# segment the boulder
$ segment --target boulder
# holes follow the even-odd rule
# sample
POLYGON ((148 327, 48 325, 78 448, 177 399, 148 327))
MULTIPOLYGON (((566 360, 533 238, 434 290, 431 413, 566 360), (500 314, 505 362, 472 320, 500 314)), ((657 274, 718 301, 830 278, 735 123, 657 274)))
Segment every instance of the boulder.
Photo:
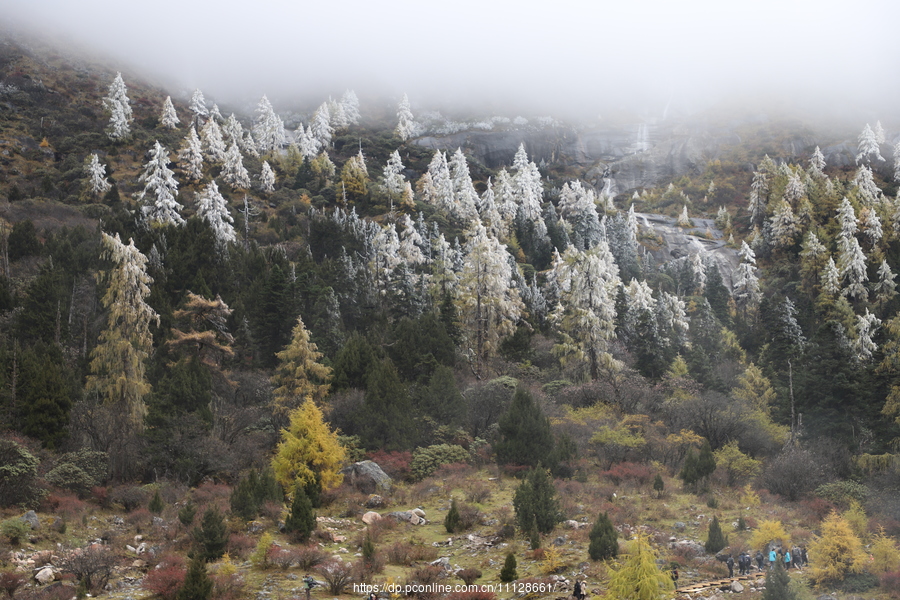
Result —
POLYGON ((39 519, 36 514, 33 510, 30 510, 21 517, 21 520, 27 523, 33 529, 39 529, 40 525, 39 519))
POLYGON ((393 518, 399 522, 409 522, 414 516, 412 512, 408 511, 395 511, 387 514, 386 516, 393 518))
POLYGON ((732 592, 737 593, 741 593, 744 591, 744 587, 741 583, 737 581, 733 581, 730 587, 732 592))
POLYGON ((47 584, 53 582, 55 579, 55 574, 52 568, 48 567, 44 567, 37 572, 34 576, 35 580, 42 584, 47 584))
POLYGON ((373 494, 377 492, 387 492, 391 490, 392 480, 374 461, 367 460, 352 464, 346 467, 341 471, 349 483, 360 492, 368 494, 373 494))
POLYGON ((362 517, 361 521, 367 525, 371 525, 373 523, 378 521, 382 518, 380 514, 376 512, 372 511, 367 511, 362 517))
POLYGON ((411 510, 412 513, 417 516, 423 519, 426 518, 426 514, 424 510, 418 507, 411 510))
POLYGON ((367 499, 364 506, 371 509, 374 508, 381 508, 385 506, 385 500, 383 496, 376 494, 371 494, 367 499))
POLYGON ((437 566, 442 568, 446 570, 450 568, 450 562, 448 557, 442 557, 428 564, 432 566, 437 566))
POLYGON ((409 522, 413 525, 417 525, 424 524, 425 520, 413 513, 410 513, 410 515, 409 522))

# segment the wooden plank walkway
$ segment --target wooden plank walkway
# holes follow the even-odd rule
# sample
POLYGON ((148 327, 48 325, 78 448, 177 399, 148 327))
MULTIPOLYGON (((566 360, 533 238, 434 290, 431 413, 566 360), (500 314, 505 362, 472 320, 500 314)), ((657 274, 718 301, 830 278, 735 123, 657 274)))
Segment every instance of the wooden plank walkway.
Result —
POLYGON ((739 576, 732 578, 727 578, 715 580, 711 580, 689 584, 683 587, 677 587, 675 592, 679 594, 686 593, 694 593, 713 588, 729 587, 732 582, 752 581, 765 576, 765 571, 761 571, 749 575, 739 576))

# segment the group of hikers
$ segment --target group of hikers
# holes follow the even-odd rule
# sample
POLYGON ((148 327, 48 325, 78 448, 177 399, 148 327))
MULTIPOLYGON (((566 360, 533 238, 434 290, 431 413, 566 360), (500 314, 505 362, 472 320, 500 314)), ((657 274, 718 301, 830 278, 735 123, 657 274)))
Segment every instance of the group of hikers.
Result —
MULTIPOLYGON (((771 547, 768 554, 769 569, 774 569, 777 562, 783 564, 785 569, 795 568, 799 570, 808 563, 807 551, 805 546, 799 547, 795 546, 791 549, 771 547)), ((737 559, 739 575, 747 575, 752 571, 754 559, 755 559, 757 571, 763 571, 765 559, 763 551, 757 551, 755 557, 751 557, 748 552, 741 552, 737 559)), ((729 577, 733 579, 734 575, 735 558, 729 554, 725 561, 729 571, 729 577)))

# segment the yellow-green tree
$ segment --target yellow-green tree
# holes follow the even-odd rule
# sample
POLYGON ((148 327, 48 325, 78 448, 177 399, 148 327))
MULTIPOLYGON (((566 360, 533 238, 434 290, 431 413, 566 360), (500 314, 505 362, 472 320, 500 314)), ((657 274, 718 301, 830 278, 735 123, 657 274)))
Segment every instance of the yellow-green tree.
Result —
POLYGON ((761 461, 752 458, 740 451, 737 440, 733 440, 724 446, 715 451, 714 454, 718 468, 724 470, 727 476, 729 486, 734 486, 740 481, 742 482, 750 480, 758 474, 761 468, 761 461))
POLYGON ((900 566, 900 549, 894 539, 886 535, 882 527, 874 537, 870 549, 872 560, 869 567, 869 571, 874 574, 879 575, 889 572, 896 571, 900 566))
POLYGON ((281 431, 282 440, 278 445, 272 465, 277 481, 287 490, 293 490, 297 484, 305 486, 316 483, 324 490, 332 488, 340 484, 342 477, 339 471, 346 457, 346 452, 339 442, 337 435, 325 422, 321 411, 310 397, 301 406, 290 413, 290 427, 281 431))
POLYGON ((639 534, 630 545, 629 552, 622 566, 618 569, 612 570, 609 585, 609 597, 618 600, 659 600, 671 597, 674 590, 674 584, 668 573, 659 569, 657 562, 658 555, 650 545, 646 537, 639 534))
POLYGON ((323 355, 317 348, 316 344, 310 341, 309 334, 304 325, 302 318, 298 317, 297 323, 293 329, 290 343, 280 352, 276 353, 279 363, 271 380, 276 387, 274 391, 274 402, 276 414, 286 415, 299 406, 307 397, 320 404, 329 391, 332 369, 318 362, 323 355))
POLYGON ((344 191, 349 199, 354 200, 364 197, 368 192, 368 174, 364 159, 361 151, 355 156, 353 156, 348 159, 341 171, 341 179, 344 191))
POLYGON ((778 543, 783 546, 789 546, 790 540, 781 522, 777 520, 766 520, 759 523, 758 527, 753 533, 749 542, 751 548, 759 550, 763 548, 768 544, 773 542, 778 543))
POLYGON ((847 510, 843 512, 841 516, 850 526, 854 533, 863 542, 867 541, 868 535, 868 527, 869 521, 864 509, 858 501, 852 500, 847 510))
POLYGON ((808 571, 812 580, 818 584, 839 581, 849 574, 861 572, 866 562, 866 555, 863 549, 862 543, 853 531, 849 523, 839 513, 833 512, 822 522, 821 535, 811 542, 809 546, 809 553, 813 558, 808 571))

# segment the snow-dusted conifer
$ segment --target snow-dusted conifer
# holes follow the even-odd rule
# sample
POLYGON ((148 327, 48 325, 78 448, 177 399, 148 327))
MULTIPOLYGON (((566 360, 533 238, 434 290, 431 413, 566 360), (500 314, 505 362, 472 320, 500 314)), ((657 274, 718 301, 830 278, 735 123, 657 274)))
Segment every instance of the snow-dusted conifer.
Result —
POLYGON ((865 314, 856 316, 856 337, 851 341, 851 345, 855 353, 857 360, 864 362, 871 359, 873 353, 879 348, 872 338, 879 328, 881 324, 881 320, 869 312, 867 307, 865 314))
POLYGON ((447 160, 443 152, 437 149, 422 180, 422 200, 448 214, 452 212, 453 198, 453 184, 447 160))
POLYGON ((854 183, 859 191, 859 197, 865 205, 870 206, 881 201, 882 196, 882 192, 875 182, 871 168, 864 164, 859 167, 854 177, 854 183))
POLYGON ((160 123, 163 127, 171 129, 177 129, 179 122, 176 111, 170 96, 167 96, 164 102, 160 118, 160 123))
POLYGON ((184 221, 179 212, 183 207, 176 200, 178 184, 174 177, 174 173, 168 168, 169 159, 167 150, 156 140, 149 162, 144 165, 144 170, 138 180, 145 183, 144 189, 137 197, 138 201, 142 203, 141 211, 144 218, 150 223, 182 225, 184 221))
MULTIPOLYGON (((222 178, 234 189, 248 189, 250 186, 250 179, 247 171, 243 164, 242 156, 237 144, 232 143, 225 155, 224 165, 221 174, 222 178)), ((211 118, 210 123, 214 122, 211 118)))
POLYGON ((398 107, 397 115, 398 119, 398 124, 395 131, 402 141, 406 141, 412 137, 415 133, 416 125, 410 106, 409 100, 406 94, 404 94, 398 107))
POLYGON ((870 247, 875 247, 881 240, 883 236, 883 231, 881 221, 877 212, 872 208, 863 208, 860 212, 859 221, 860 231, 870 247))
POLYGON ((495 202, 498 211, 503 221, 505 230, 510 231, 513 223, 517 216, 518 210, 518 206, 515 200, 511 177, 506 169, 502 168, 498 174, 494 186, 495 202))
POLYGON ((809 171, 810 175, 819 178, 821 178, 825 176, 824 170, 826 166, 825 158, 817 145, 809 161, 809 171))
POLYGON ((339 101, 335 101, 330 99, 327 104, 330 112, 330 123, 334 130, 344 129, 348 127, 350 123, 344 111, 343 105, 339 101))
POLYGON ((801 231, 790 205, 786 199, 780 201, 771 219, 771 232, 773 244, 776 248, 786 248, 793 245, 801 231))
POLYGON ((244 134, 243 127, 240 122, 232 112, 224 122, 221 128, 222 133, 226 142, 229 144, 236 143, 242 146, 244 142, 243 138, 244 134))
POLYGON ((330 146, 334 130, 331 124, 331 116, 327 103, 323 103, 315 112, 310 122, 309 128, 312 136, 316 141, 320 149, 324 149, 330 146))
POLYGON ((319 150, 317 142, 313 137, 310 130, 304 129, 302 122, 295 132, 295 139, 301 154, 305 160, 313 160, 318 154, 319 150))
POLYGON ((215 120, 218 122, 224 122, 224 119, 216 103, 214 103, 212 109, 210 109, 210 118, 215 120))
POLYGON ((846 240, 855 235, 858 229, 858 223, 855 212, 848 199, 844 196, 837 212, 837 218, 840 228, 839 239, 844 239, 846 240))
POLYGON ((399 253, 403 261, 408 265, 413 266, 426 263, 427 259, 422 249, 424 245, 423 239, 408 214, 403 214, 399 222, 401 226, 399 253))
POLYGON ((503 240, 507 238, 509 232, 505 229, 503 220, 497 208, 491 178, 489 177, 486 183, 486 188, 483 194, 479 198, 477 208, 482 221, 490 234, 499 239, 503 240))
POLYGON ((882 126, 879 119, 876 123, 875 127, 873 131, 876 143, 880 145, 886 143, 886 136, 885 131, 882 126))
POLYGON ((204 96, 201 90, 195 88, 189 105, 189 109, 193 115, 193 122, 195 127, 202 128, 209 116, 209 111, 206 105, 204 96))
POLYGON ((894 165, 893 178, 896 183, 900 183, 900 140, 895 145, 893 151, 893 157, 894 165))
POLYGON ((85 167, 85 171, 89 178, 89 187, 92 195, 97 196, 105 194, 112 187, 106 177, 106 166, 99 162, 98 154, 92 153, 86 162, 85 167))
POLYGON ((197 196, 197 216, 208 223, 213 231, 217 244, 221 247, 236 240, 236 234, 233 225, 233 218, 228 209, 226 201, 219 191, 217 184, 213 179, 197 196))
POLYGON ((384 184, 392 206, 394 199, 401 199, 405 190, 407 182, 403 174, 404 166, 399 151, 395 150, 389 158, 384 168, 383 173, 384 184))
POLYGON ((759 283, 755 273, 756 267, 755 254, 745 241, 743 242, 739 253, 741 261, 735 274, 735 278, 733 294, 736 302, 741 308, 746 309, 754 307, 758 304, 760 297, 759 283))
POLYGON ((800 199, 806 195, 806 187, 799 175, 795 170, 791 169, 790 170, 784 192, 783 199, 792 206, 796 204, 800 199))
POLYGON ((226 147, 218 123, 213 119, 209 119, 203 127, 200 134, 204 155, 211 163, 221 163, 225 160, 226 152, 226 147))
POLYGON ((576 246, 582 250, 596 245, 602 238, 600 222, 596 207, 596 197, 593 190, 584 188, 579 180, 565 183, 560 193, 559 208, 563 218, 568 225, 567 232, 572 240, 577 240, 576 246))
POLYGON ((821 275, 822 287, 823 293, 833 297, 837 296, 841 292, 840 281, 840 274, 832 257, 829 257, 821 275))
POLYGON ((203 155, 200 140, 193 125, 192 125, 178 153, 178 162, 182 170, 190 181, 198 181, 202 179, 203 175, 203 155))
POLYGON ((683 205, 683 209, 678 218, 676 224, 680 227, 685 228, 689 228, 693 226, 689 217, 687 205, 683 205))
POLYGON ((569 246, 561 257, 557 256, 551 274, 560 300, 552 315, 562 334, 562 340, 554 350, 564 365, 577 361, 586 365, 592 379, 599 378, 601 371, 618 370, 619 364, 609 352, 610 345, 615 336, 615 324, 616 316, 615 301, 620 283, 618 268, 606 242, 602 241, 585 252, 569 246))
POLYGON ((107 135, 113 140, 120 140, 126 138, 130 133, 130 124, 133 119, 133 115, 125 84, 120 72, 118 73, 109 87, 108 94, 103 100, 103 106, 110 114, 110 121, 107 131, 107 135))
POLYGON ((533 224, 535 241, 545 240, 547 234, 547 229, 542 214, 541 205, 543 198, 543 186, 540 173, 536 164, 528 159, 523 142, 519 147, 514 158, 513 167, 516 171, 512 181, 514 195, 518 204, 517 218, 523 222, 533 224))
POLYGON ((357 96, 353 90, 347 90, 342 96, 340 103, 345 116, 349 125, 355 125, 359 123, 360 118, 359 101, 357 96))
POLYGON ((880 161, 885 161, 881 155, 878 143, 876 139, 876 135, 867 123, 858 138, 858 152, 856 158, 857 165, 862 160, 868 163, 874 158, 880 161))
POLYGON ((768 180, 765 172, 761 170, 754 172, 751 184, 751 188, 749 204, 749 209, 751 217, 751 224, 757 225, 761 224, 766 214, 766 207, 768 199, 768 193, 769 189, 768 180))
POLYGON ((477 206, 479 198, 472 182, 466 158, 459 147, 447 165, 450 170, 454 197, 453 206, 456 214, 463 222, 467 222, 478 217, 477 206))
POLYGON ((876 294, 876 303, 883 305, 890 301, 897 295, 895 279, 896 275, 892 271, 886 260, 882 260, 878 273, 879 280, 874 287, 876 294))
POLYGON ((842 238, 839 242, 840 249, 837 266, 842 281, 847 282, 843 290, 843 295, 859 300, 867 299, 867 291, 865 284, 868 279, 865 255, 856 237, 851 237, 848 241, 842 238))
POLYGON ((261 153, 265 154, 273 152, 281 148, 285 141, 285 133, 283 121, 275 112, 266 95, 264 95, 260 100, 257 106, 256 113, 256 118, 252 130, 257 147, 261 153))
POLYGON ((263 161, 260 176, 260 186, 263 192, 270 193, 274 191, 275 180, 275 173, 267 161, 263 161))

